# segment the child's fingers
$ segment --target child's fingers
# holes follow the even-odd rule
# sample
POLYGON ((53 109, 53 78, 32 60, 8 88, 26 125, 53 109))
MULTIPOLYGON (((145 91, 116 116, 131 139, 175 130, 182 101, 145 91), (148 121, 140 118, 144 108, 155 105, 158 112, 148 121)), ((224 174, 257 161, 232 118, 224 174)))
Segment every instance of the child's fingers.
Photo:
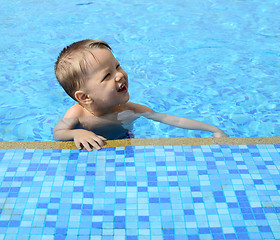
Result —
POLYGON ((98 149, 99 151, 104 144, 103 140, 104 141, 108 140, 107 139, 101 136, 99 136, 95 135, 94 137, 90 137, 85 139, 76 139, 75 137, 74 142, 75 144, 78 149, 82 149, 82 147, 89 151, 92 151, 92 148, 98 149))
POLYGON ((75 139, 74 138, 75 147, 76 145, 77 149, 81 149, 82 148, 81 143, 81 142, 75 139))
POLYGON ((101 140, 106 141, 107 139, 105 137, 98 135, 96 136, 99 137, 101 140))
POLYGON ((221 131, 219 132, 217 132, 212 135, 213 137, 218 138, 222 138, 229 137, 227 134, 221 131))
POLYGON ((83 140, 78 141, 80 140, 74 140, 75 144, 78 149, 82 149, 82 147, 86 149, 88 151, 92 151, 92 147, 91 146, 86 139, 81 139, 83 140))
POLYGON ((87 150, 90 151, 92 151, 92 147, 90 145, 87 140, 82 140, 84 141, 81 141, 82 146, 87 150))
POLYGON ((90 145, 94 148, 98 150, 102 148, 100 147, 104 145, 104 144, 102 140, 98 139, 93 139, 91 138, 87 140, 90 145))
POLYGON ((104 137, 99 136, 95 135, 97 136, 92 139, 96 142, 98 142, 96 143, 100 146, 104 146, 104 145, 103 139, 105 142, 105 140, 108 140, 106 139, 104 140, 104 138, 104 137))

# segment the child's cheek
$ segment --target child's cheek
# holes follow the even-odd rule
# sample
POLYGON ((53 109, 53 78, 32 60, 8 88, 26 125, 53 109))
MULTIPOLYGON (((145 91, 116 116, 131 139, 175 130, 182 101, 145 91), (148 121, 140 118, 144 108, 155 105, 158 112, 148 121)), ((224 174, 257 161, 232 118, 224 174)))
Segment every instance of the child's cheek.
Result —
POLYGON ((111 99, 116 96, 117 92, 116 91, 114 88, 109 88, 106 92, 104 91, 103 93, 106 98, 110 100, 111 99))

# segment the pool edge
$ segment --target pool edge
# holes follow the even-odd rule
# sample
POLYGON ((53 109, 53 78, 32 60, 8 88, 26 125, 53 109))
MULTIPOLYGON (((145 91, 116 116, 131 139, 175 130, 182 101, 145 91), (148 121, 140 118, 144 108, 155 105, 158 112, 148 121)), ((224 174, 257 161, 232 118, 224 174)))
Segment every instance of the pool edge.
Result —
MULTIPOLYGON (((132 139, 112 140, 106 141, 104 148, 116 147, 137 146, 163 145, 211 145, 240 145, 263 144, 280 144, 280 137, 232 137, 230 138, 170 138, 148 139, 132 139)), ((27 142, 0 142, 0 149, 55 149, 74 149, 76 148, 73 141, 68 141, 60 142, 62 141, 42 142, 27 142)))

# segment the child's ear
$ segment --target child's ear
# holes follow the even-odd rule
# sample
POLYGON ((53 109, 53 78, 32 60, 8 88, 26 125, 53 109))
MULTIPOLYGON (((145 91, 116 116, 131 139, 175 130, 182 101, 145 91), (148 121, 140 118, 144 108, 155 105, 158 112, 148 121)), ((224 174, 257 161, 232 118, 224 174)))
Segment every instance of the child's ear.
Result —
POLYGON ((75 92, 75 97, 78 102, 84 104, 89 104, 93 102, 93 99, 88 96, 90 95, 88 95, 84 92, 81 90, 79 90, 75 92))

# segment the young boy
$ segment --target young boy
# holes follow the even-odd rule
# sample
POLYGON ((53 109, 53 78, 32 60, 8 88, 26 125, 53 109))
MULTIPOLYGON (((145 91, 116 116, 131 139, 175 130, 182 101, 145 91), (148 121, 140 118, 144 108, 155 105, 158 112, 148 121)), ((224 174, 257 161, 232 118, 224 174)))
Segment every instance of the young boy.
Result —
POLYGON ((118 139, 127 137, 132 128, 133 121, 142 116, 163 123, 186 129, 200 130, 212 132, 214 137, 229 137, 223 131, 216 127, 202 122, 155 112, 151 109, 145 106, 135 103, 129 102, 128 81, 128 76, 112 53, 110 47, 106 42, 99 40, 83 40, 72 44, 62 50, 55 65, 55 73, 58 81, 68 95, 78 102, 67 111, 63 119, 60 119, 53 132, 53 136, 54 140, 74 140, 76 146, 80 149, 83 147, 89 151, 93 148, 100 149, 104 144, 107 139, 118 139))

